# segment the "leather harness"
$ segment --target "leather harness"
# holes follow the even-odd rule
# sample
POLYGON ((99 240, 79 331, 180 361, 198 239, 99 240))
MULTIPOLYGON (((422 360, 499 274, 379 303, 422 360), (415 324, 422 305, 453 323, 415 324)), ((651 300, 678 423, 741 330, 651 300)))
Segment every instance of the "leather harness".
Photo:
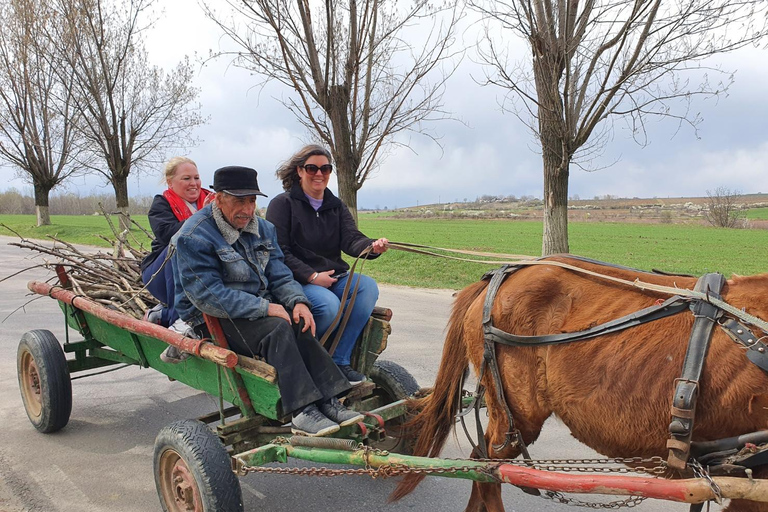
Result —
MULTIPOLYGON (((493 379, 497 400, 503 405, 508 424, 504 443, 492 446, 496 452, 508 446, 517 446, 525 459, 530 459, 522 434, 515 426, 513 414, 505 398, 496 355, 496 345, 501 344, 520 347, 561 344, 587 340, 680 313, 689 308, 695 317, 680 378, 676 379, 671 414, 668 463, 673 468, 684 469, 689 458, 699 381, 715 324, 719 325, 731 339, 747 348, 747 359, 768 373, 768 347, 753 332, 737 319, 725 316, 722 309, 706 300, 687 297, 674 296, 661 303, 578 332, 533 336, 522 336, 511 334, 494 327, 491 313, 497 292, 507 276, 525 265, 505 265, 487 273, 482 278, 490 280, 486 293, 483 310, 484 353, 472 404, 458 415, 462 417, 474 409, 477 417, 478 443, 475 447, 484 458, 488 457, 483 431, 479 421, 478 406, 485 392, 482 380, 487 368, 493 379)), ((705 274, 698 281, 694 290, 706 293, 706 297, 720 299, 720 292, 726 280, 720 273, 705 274)))

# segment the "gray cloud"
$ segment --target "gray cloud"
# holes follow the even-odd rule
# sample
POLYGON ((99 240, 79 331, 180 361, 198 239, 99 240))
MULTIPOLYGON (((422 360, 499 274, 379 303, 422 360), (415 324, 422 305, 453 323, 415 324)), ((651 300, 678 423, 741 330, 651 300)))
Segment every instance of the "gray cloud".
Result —
MULTIPOLYGON (((620 123, 604 155, 590 163, 595 168, 605 168, 595 172, 585 172, 573 166, 571 171, 570 194, 586 198, 607 194, 630 197, 700 196, 722 184, 748 192, 768 192, 768 105, 762 100, 768 79, 764 49, 748 49, 714 62, 738 73, 728 96, 716 101, 696 101, 693 106, 705 118, 697 137, 687 126, 679 130, 670 120, 649 123, 650 144, 643 148, 634 143, 620 123)), ((485 194, 542 196, 541 162, 533 135, 514 115, 500 113, 499 105, 503 90, 478 86, 469 75, 480 78, 483 71, 467 58, 446 86, 445 109, 463 122, 443 121, 429 127, 440 139, 442 149, 425 136, 411 135, 397 140, 406 147, 394 146, 359 193, 359 206, 388 208, 469 199, 485 194)), ((213 171, 220 166, 234 164, 249 165, 259 170, 262 187, 271 198, 282 190, 273 173, 278 164, 311 138, 277 99, 289 92, 275 83, 254 89, 259 79, 219 61, 204 66, 197 77, 204 112, 211 120, 196 133, 204 142, 186 153, 197 162, 206 186, 211 183, 213 171)), ((157 64, 169 67, 191 51, 203 55, 220 44, 215 26, 187 2, 167 1, 166 15, 150 38, 150 55, 157 64)), ((159 168, 156 177, 143 177, 130 181, 131 193, 145 195, 161 192, 159 168)), ((103 185, 94 177, 70 185, 82 193, 102 190, 103 185)), ((3 167, 0 188, 32 189, 18 180, 9 179, 13 171, 3 167)))

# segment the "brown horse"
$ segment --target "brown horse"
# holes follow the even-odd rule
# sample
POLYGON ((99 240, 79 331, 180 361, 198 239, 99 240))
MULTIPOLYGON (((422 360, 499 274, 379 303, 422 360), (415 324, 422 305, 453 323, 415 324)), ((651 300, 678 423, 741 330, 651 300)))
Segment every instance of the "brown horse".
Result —
MULTIPOLYGON (((546 419, 554 413, 569 427, 573 437, 608 457, 665 457, 674 381, 680 374, 694 318, 688 309, 676 315, 589 340, 566 344, 534 347, 497 346, 497 355, 505 396, 526 445, 535 442, 546 419)), ((520 335, 540 335, 580 331, 653 305, 668 296, 554 266, 539 265, 526 267, 510 275, 500 287, 491 311, 495 327, 520 335)), ((768 428, 768 375, 746 359, 744 349, 716 327, 700 382, 693 441, 714 440, 768 428)), ((454 423, 463 372, 470 362, 476 371, 483 363, 482 313, 487 281, 470 285, 458 294, 453 309, 433 393, 415 406, 420 411, 409 424, 419 436, 415 449, 415 455, 438 457, 454 423)), ((762 319, 768 319, 768 274, 747 277, 733 276, 720 292, 725 302, 762 319)), ((697 278, 652 274, 559 256, 548 258, 612 277, 692 290, 697 278)), ((508 424, 502 403, 498 403, 489 371, 483 378, 489 417, 486 433, 487 451, 492 458, 514 458, 520 453, 517 448, 492 449, 504 442, 508 424)), ((500 484, 474 484, 467 511, 503 511, 500 484)), ((768 511, 768 505, 734 499, 727 511, 768 511)), ((416 475, 405 478, 392 495, 396 500, 413 490, 423 477, 416 475)))

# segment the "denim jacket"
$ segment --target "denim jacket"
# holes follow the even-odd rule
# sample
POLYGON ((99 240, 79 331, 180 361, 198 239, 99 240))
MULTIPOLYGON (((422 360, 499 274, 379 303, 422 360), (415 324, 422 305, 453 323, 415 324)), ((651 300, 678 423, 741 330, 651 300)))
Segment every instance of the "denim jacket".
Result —
POLYGON ((278 244, 274 225, 257 216, 240 232, 229 224, 215 204, 210 204, 193 215, 174 236, 171 243, 176 249, 172 260, 175 285, 175 307, 180 317, 192 327, 204 323, 202 312, 220 318, 243 318, 251 320, 266 317, 270 302, 277 302, 290 309, 297 303, 309 304, 300 284, 294 280, 290 269, 285 265, 283 254, 278 244))

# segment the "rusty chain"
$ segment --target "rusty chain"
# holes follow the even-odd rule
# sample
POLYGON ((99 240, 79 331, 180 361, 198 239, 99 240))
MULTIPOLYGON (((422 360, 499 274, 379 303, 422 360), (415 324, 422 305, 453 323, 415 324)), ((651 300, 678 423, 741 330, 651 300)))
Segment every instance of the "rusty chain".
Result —
POLYGON ((625 499, 613 501, 605 503, 595 502, 589 502, 567 497, 563 493, 556 491, 545 491, 540 497, 551 500, 563 504, 571 506, 575 506, 594 509, 607 509, 632 508, 641 504, 647 498, 638 496, 631 496, 625 499))
POLYGON ((647 458, 635 457, 623 458, 619 457, 611 458, 571 459, 535 459, 531 460, 519 459, 471 459, 480 462, 496 462, 549 471, 596 473, 638 473, 656 476, 663 476, 669 474, 669 470, 664 459, 657 456, 647 458), (636 467, 618 466, 624 464, 655 464, 651 467, 636 467), (617 467, 605 467, 612 464, 617 467))

